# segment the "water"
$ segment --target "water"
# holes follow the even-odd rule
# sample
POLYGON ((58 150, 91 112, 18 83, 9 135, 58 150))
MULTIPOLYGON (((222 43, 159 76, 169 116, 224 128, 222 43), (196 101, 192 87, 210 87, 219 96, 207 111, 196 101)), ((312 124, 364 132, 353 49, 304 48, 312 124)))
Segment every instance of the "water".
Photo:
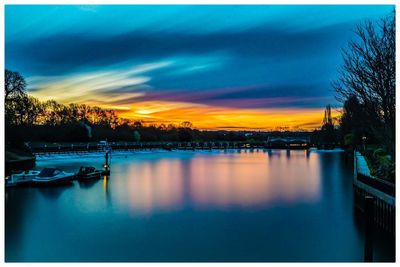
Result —
MULTIPOLYGON (((362 261, 364 245, 363 226, 353 208, 352 167, 345 163, 343 153, 333 153, 275 150, 266 151, 233 150, 229 151, 197 152, 188 151, 174 152, 161 152, 121 153, 112 157, 112 174, 110 178, 88 183, 80 183, 75 181, 73 185, 47 188, 16 188, 6 190, 6 233, 5 251, 6 261, 286 261, 362 261)), ((82 165, 92 165, 100 168, 105 159, 99 155, 92 157, 64 157, 38 160, 37 169, 52 166, 60 167, 67 171, 75 171, 82 165)), ((375 259, 381 261, 394 261, 394 240, 379 233, 374 247, 375 259)))

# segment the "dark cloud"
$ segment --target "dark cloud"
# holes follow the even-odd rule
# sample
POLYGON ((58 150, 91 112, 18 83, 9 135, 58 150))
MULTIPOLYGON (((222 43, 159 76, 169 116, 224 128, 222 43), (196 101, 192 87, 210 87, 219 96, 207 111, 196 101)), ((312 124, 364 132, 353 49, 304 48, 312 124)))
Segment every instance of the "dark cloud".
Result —
POLYGON ((174 55, 199 54, 220 51, 227 51, 239 58, 256 58, 263 57, 275 62, 289 60, 295 58, 313 57, 326 51, 333 45, 337 45, 339 35, 343 35, 350 28, 345 23, 333 26, 306 31, 293 31, 280 29, 276 27, 265 27, 239 32, 223 32, 203 34, 154 32, 132 32, 111 36, 87 35, 68 33, 61 33, 26 42, 21 41, 15 42, 6 42, 6 66, 28 69, 32 72, 38 72, 42 74, 53 74, 69 72, 123 62, 129 60, 151 60, 174 55))

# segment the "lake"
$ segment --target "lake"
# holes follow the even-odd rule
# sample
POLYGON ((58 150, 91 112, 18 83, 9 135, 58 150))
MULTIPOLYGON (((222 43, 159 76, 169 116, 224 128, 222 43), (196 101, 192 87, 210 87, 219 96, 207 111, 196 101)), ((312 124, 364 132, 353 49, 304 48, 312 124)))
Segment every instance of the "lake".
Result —
MULTIPOLYGON (((344 153, 332 152, 291 150, 224 150, 218 151, 157 151, 114 153, 111 160, 111 177, 88 183, 75 181, 69 186, 38 188, 31 187, 6 189, 5 252, 6 261, 153 261, 276 261, 280 262, 307 261, 363 261, 364 241, 363 220, 353 208, 352 166, 346 163, 344 153)), ((91 165, 100 169, 105 160, 102 155, 77 155, 38 159, 36 168, 55 166, 67 171, 77 171, 81 165, 91 165)), ((374 260, 394 261, 394 239, 379 232, 376 237, 374 249, 374 260)))

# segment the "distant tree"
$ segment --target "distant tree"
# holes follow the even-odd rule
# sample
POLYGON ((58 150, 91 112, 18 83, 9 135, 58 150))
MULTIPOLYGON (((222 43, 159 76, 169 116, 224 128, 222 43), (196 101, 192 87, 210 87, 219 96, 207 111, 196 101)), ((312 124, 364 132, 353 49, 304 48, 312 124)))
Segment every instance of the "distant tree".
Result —
POLYGON ((176 128, 177 127, 173 124, 168 124, 167 127, 168 130, 175 130, 176 128))
POLYGON ((133 124, 134 127, 137 128, 141 128, 143 125, 141 121, 135 121, 133 124))
POLYGON ((21 75, 17 72, 10 71, 6 69, 5 72, 5 102, 8 102, 12 98, 23 96, 25 94, 26 86, 26 82, 23 76, 21 75))
POLYGON ((63 105, 60 104, 53 100, 49 100, 45 102, 44 101, 43 106, 45 118, 45 124, 52 125, 58 125, 63 121, 66 119, 61 117, 62 115, 63 105))
POLYGON ((336 143, 336 139, 334 121, 331 114, 331 106, 327 104, 324 115, 323 124, 321 128, 321 142, 325 144, 334 144, 336 143))
POLYGON ((39 118, 43 112, 43 107, 41 103, 38 99, 35 98, 30 96, 25 95, 21 97, 21 103, 22 109, 21 113, 25 115, 22 118, 22 123, 29 125, 31 125, 39 123, 38 118, 39 120, 39 118))
POLYGON ((278 126, 274 129, 279 132, 284 132, 289 130, 289 127, 287 126, 278 126))
POLYGON ((192 123, 188 121, 185 121, 181 123, 180 126, 182 128, 192 128, 193 126, 193 124, 192 123))
POLYGON ((339 79, 332 84, 337 94, 337 99, 343 102, 343 103, 351 97, 355 97, 363 107, 365 115, 363 118, 367 123, 368 127, 373 133, 387 149, 390 154, 394 157, 395 119, 395 12, 376 23, 369 21, 357 26, 356 33, 359 39, 350 41, 347 49, 343 50, 343 56, 344 64, 339 73, 339 79))
POLYGON ((179 128, 178 131, 178 137, 179 141, 184 142, 192 141, 193 137, 192 132, 189 128, 179 128))

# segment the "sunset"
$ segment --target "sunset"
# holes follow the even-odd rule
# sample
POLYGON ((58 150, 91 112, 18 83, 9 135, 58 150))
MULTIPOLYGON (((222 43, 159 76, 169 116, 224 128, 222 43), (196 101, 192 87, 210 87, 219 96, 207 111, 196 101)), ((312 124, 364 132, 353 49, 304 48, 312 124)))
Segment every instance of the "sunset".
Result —
POLYGON ((133 263, 254 263, 396 262, 396 4, 287 5, 143 5, 114 2, 98 5, 15 5, 12 0, 5 0, 4 11, 4 95, 3 99, 4 151, 4 258, 4 262, 133 263))
POLYGON ((325 105, 340 106, 329 87, 342 61, 339 51, 354 34, 352 28, 355 23, 387 14, 391 10, 390 6, 166 6, 6 6, 6 67, 18 71, 26 77, 29 93, 41 100, 52 99, 64 104, 83 103, 115 110, 123 117, 156 124, 189 121, 198 129, 237 129, 272 130, 279 126, 294 130, 313 130, 321 125, 325 105))

